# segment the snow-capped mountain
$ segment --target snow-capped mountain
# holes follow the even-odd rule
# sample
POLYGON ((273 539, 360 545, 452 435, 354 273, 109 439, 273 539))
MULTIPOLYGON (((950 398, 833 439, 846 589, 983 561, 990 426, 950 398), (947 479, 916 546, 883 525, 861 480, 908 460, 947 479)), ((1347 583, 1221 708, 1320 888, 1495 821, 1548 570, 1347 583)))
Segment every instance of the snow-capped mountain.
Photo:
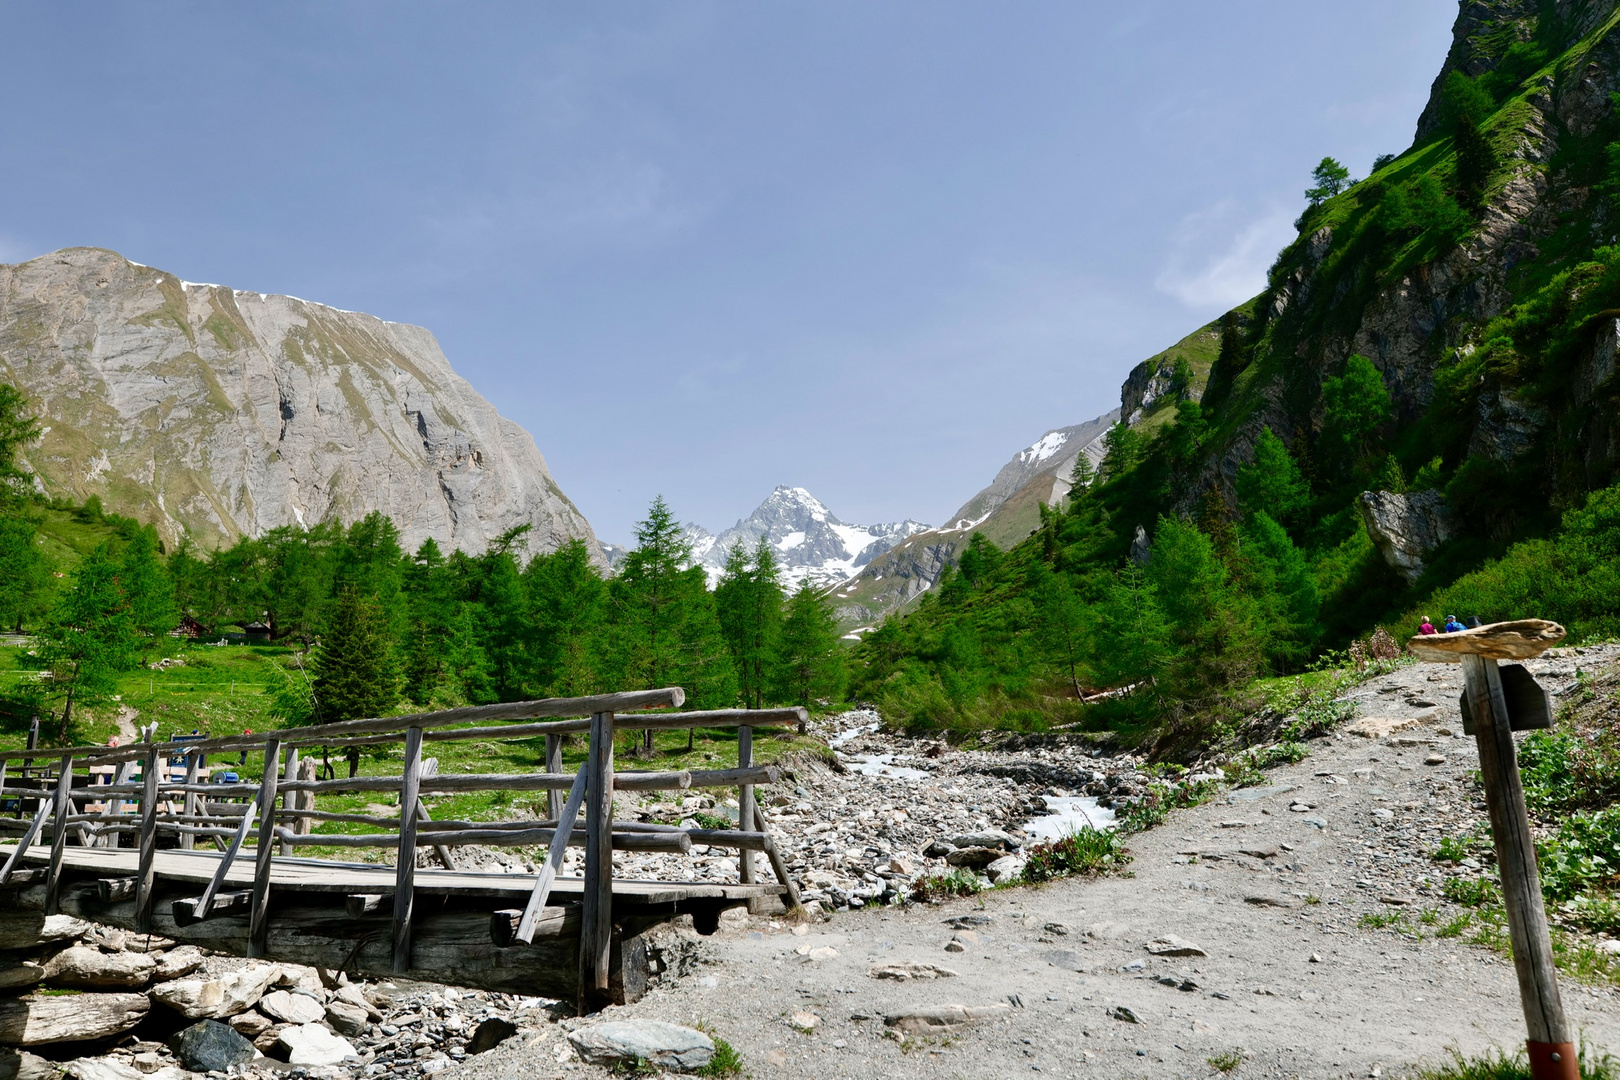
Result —
POLYGON ((839 583, 852 576, 873 559, 907 538, 930 528, 916 520, 867 526, 844 523, 804 488, 780 486, 746 518, 716 536, 695 523, 684 525, 693 549, 693 562, 704 566, 712 582, 718 578, 729 550, 739 541, 751 551, 762 536, 770 544, 780 564, 784 584, 790 592, 806 580, 819 587, 839 583))

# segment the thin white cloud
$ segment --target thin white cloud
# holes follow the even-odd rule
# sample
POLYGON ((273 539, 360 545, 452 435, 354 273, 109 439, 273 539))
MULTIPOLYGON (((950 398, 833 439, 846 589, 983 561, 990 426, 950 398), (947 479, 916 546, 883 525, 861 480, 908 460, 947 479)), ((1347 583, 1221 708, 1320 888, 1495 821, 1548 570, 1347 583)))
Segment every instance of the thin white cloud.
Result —
POLYGON ((1257 216, 1246 215, 1233 199, 1228 199, 1184 217, 1170 236, 1170 254, 1154 285, 1192 309, 1231 308, 1263 290, 1266 272, 1276 255, 1294 236, 1291 211, 1276 204, 1257 216))

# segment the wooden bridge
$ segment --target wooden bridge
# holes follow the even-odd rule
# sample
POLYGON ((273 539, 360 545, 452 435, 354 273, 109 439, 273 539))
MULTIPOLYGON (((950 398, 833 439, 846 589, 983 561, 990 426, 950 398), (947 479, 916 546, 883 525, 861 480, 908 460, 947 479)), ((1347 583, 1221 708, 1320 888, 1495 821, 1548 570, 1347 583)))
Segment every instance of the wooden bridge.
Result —
POLYGON ((22 836, 1 848, 0 887, 25 908, 72 915, 230 952, 373 976, 387 974, 573 1000, 586 1007, 639 998, 648 977, 644 931, 678 915, 689 914, 700 932, 713 933, 723 909, 746 904, 797 907, 797 894, 754 800, 753 786, 778 780, 775 768, 752 765, 752 728, 804 723, 804 709, 644 712, 684 704, 681 688, 520 702, 215 738, 0 752, 0 798, 38 802, 33 815, 0 824, 22 836), (737 727, 739 764, 733 769, 668 772, 614 771, 615 731, 737 727), (613 792, 737 787, 739 827, 712 830, 613 820, 613 792), (546 736, 545 772, 439 776, 423 747, 436 741, 524 739, 546 736), (615 880, 612 851, 689 852, 694 844, 733 849, 740 855, 737 883, 615 880), (548 820, 432 821, 422 796, 478 791, 547 791, 548 820), (313 758, 299 762, 300 749, 366 747, 404 743, 401 775, 318 779, 313 758), (456 867, 455 846, 547 846, 547 859, 535 875, 476 872, 456 867), (208 756, 263 751, 263 778, 257 783, 205 781, 208 756), (316 796, 360 792, 398 794, 397 817, 319 810, 316 796), (306 846, 393 849, 394 866, 294 856, 306 846), (562 772, 562 738, 587 734, 589 755, 576 775, 562 772), (583 877, 558 876, 568 846, 584 847, 583 877), (315 821, 356 824, 390 831, 312 834, 315 821), (444 869, 417 869, 420 848, 432 848, 444 869), (759 881, 755 853, 765 854, 776 881, 759 881), (199 838, 220 850, 198 850, 199 838))

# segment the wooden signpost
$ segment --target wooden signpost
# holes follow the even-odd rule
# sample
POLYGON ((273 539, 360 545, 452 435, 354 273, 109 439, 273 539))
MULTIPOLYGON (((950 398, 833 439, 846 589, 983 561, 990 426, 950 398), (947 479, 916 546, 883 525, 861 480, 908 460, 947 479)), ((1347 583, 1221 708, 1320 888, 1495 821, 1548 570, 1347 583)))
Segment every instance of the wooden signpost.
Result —
POLYGON ((1463 664, 1466 710, 1476 740, 1509 926, 1512 949, 1529 1036, 1527 1044, 1533 1080, 1579 1080, 1577 1056, 1559 993, 1534 846, 1511 732, 1547 725, 1544 694, 1539 697, 1525 683, 1528 672, 1513 676, 1514 693, 1507 694, 1498 661, 1531 659, 1565 638, 1565 628, 1547 620, 1531 619, 1491 624, 1450 634, 1423 635, 1412 638, 1408 648, 1420 660, 1463 664))

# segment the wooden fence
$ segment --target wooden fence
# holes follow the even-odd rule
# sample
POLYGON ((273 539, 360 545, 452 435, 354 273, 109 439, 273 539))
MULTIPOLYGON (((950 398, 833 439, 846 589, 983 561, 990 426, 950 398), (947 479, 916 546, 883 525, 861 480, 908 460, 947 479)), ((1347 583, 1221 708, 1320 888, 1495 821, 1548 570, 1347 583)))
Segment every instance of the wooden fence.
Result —
MULTIPOLYGON (((264 956, 271 913, 272 860, 304 846, 394 849, 396 869, 392 930, 393 970, 409 970, 417 849, 431 847, 447 870, 456 870, 453 847, 466 844, 549 847, 525 909, 493 912, 490 932, 498 945, 530 941, 569 845, 585 848, 579 958, 581 987, 607 990, 612 932, 613 850, 689 853, 694 843, 738 850, 740 882, 756 881, 755 852, 764 852, 790 906, 797 906, 797 892, 759 814, 753 787, 778 780, 777 769, 752 764, 752 728, 803 724, 804 709, 739 710, 651 713, 636 710, 680 707, 686 697, 680 687, 579 698, 518 702, 213 738, 139 742, 128 746, 0 751, 0 799, 39 800, 31 819, 0 823, 23 835, 0 871, 0 887, 22 876, 44 880, 46 914, 59 910, 64 850, 73 835, 84 845, 117 843, 118 834, 134 834, 138 857, 136 875, 102 881, 103 900, 134 898, 137 927, 150 930, 159 835, 187 849, 202 837, 222 848, 212 879, 199 897, 175 901, 173 915, 182 924, 229 912, 249 916, 248 955, 264 956), (737 727, 739 766, 729 769, 653 772, 615 771, 613 752, 615 731, 695 728, 737 727), (738 828, 714 829, 613 821, 613 791, 667 791, 737 787, 738 828), (439 775, 423 748, 435 742, 531 738, 546 737, 545 772, 439 775), (547 791, 549 815, 545 820, 484 821, 431 820, 422 797, 480 791, 547 791), (300 749, 405 745, 401 775, 318 779, 312 758, 300 762, 300 749), (262 751, 263 773, 260 782, 208 782, 205 771, 209 755, 262 751), (358 792, 398 794, 398 816, 317 810, 315 796, 358 792), (234 892, 223 890, 229 870, 251 841, 254 848, 253 888, 234 892), (588 757, 576 775, 562 771, 562 738, 574 734, 588 735, 588 757), (24 870, 19 859, 40 837, 50 821, 50 859, 44 868, 24 870), (313 822, 351 823, 388 830, 353 834, 311 834, 313 822), (89 784, 92 773, 106 776, 113 769, 112 783, 89 784), (23 775, 6 782, 6 771, 16 761, 23 775), (52 758, 55 764, 41 771, 32 762, 52 758)), ((355 895, 346 901, 353 916, 376 909, 388 899, 381 895, 355 895)))

